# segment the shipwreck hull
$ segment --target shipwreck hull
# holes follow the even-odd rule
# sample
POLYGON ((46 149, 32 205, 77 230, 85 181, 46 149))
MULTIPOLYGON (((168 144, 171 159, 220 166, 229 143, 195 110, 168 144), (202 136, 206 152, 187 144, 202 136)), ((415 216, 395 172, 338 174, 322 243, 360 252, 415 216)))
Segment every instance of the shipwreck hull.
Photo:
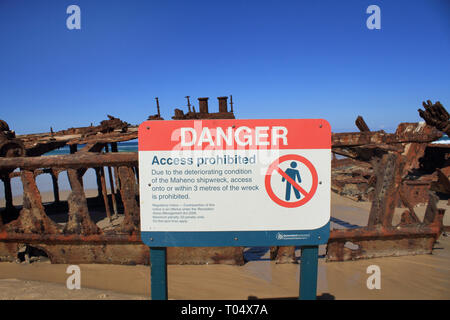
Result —
MULTIPOLYGON (((52 263, 78 264, 82 263, 149 264, 149 248, 140 241, 140 222, 138 156, 136 152, 118 152, 117 142, 137 139, 137 128, 111 116, 98 126, 76 128, 44 134, 16 136, 11 133, 7 124, 2 125, 2 145, 11 147, 0 158, 0 178, 4 181, 6 206, 0 213, 0 261, 16 261, 21 255, 30 258, 35 251, 48 257, 52 263), (43 174, 50 174, 53 183, 54 203, 44 205, 35 178, 43 174), (97 198, 87 198, 82 177, 88 169, 94 169, 97 180, 97 198), (15 207, 12 202, 11 179, 21 179, 23 187, 23 207, 15 207), (72 190, 66 202, 60 200, 58 182, 60 174, 66 174, 72 190), (91 215, 92 205, 96 211, 102 211, 110 224, 106 227, 98 227, 91 215), (66 145, 70 147, 71 155, 41 156, 47 152, 66 145), (52 221, 53 213, 67 212, 67 222, 63 224, 52 221)), ((430 144, 443 135, 434 126, 421 123, 402 123, 393 135, 382 131, 371 132, 361 116, 355 122, 361 132, 337 133, 332 134, 332 152, 347 158, 332 161, 332 190, 356 200, 372 201, 368 227, 331 231, 326 254, 327 261, 340 261, 389 256, 431 253, 435 243, 445 228, 443 221, 445 210, 437 208, 437 193, 450 195, 448 146, 430 144), (399 225, 392 226, 393 212, 398 205, 406 208, 399 225), (424 219, 420 222, 413 209, 419 203, 428 203, 424 219)), ((245 263, 243 247, 211 247, 203 248, 169 247, 167 251, 168 264, 211 264, 218 263, 238 265, 245 263)), ((200 112, 192 111, 188 100, 189 112, 185 114, 177 108, 174 119, 234 119, 233 111, 228 112, 226 97, 219 97, 219 113, 209 113, 206 98, 199 98, 200 112)), ((279 263, 296 263, 295 247, 280 247, 270 249, 271 257, 279 263)), ((158 100, 158 114, 148 118, 156 121, 160 119, 158 100)), ((439 126, 450 132, 450 125, 439 126)))

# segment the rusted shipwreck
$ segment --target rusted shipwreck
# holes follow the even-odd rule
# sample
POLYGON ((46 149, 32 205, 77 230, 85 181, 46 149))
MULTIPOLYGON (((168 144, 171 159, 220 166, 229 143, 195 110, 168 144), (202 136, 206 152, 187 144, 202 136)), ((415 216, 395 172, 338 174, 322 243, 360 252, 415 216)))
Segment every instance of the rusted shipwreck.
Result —
MULTIPOLYGON (((149 264, 149 248, 140 242, 138 159, 136 152, 118 152, 118 142, 137 139, 137 127, 111 116, 98 126, 75 128, 54 132, 16 136, 5 121, 0 122, 0 175, 5 187, 5 207, 0 216, 0 261, 15 261, 24 246, 29 256, 35 252, 48 256, 52 263, 86 263, 149 264), (36 176, 47 173, 52 177, 54 196, 52 203, 43 203, 36 182, 36 176), (91 168, 95 170, 98 192, 96 197, 87 198, 82 176, 91 168), (23 189, 23 206, 14 206, 10 181, 21 178, 23 189), (58 176, 65 171, 72 191, 65 202, 60 199, 58 176), (92 217, 92 212, 103 211, 108 224, 100 229, 92 217), (69 145, 70 155, 44 156, 47 152, 69 145), (52 215, 67 211, 67 218, 64 224, 53 222, 52 215)), ((443 222, 444 210, 437 207, 438 195, 448 194, 450 190, 447 145, 431 144, 450 131, 449 116, 441 104, 428 102, 420 112, 426 123, 401 123, 394 134, 378 131, 370 131, 361 116, 356 122, 360 132, 332 134, 332 152, 345 158, 332 160, 333 191, 355 199, 373 201, 368 226, 352 229, 332 230, 327 247, 327 260, 333 261, 397 255, 431 253, 433 246, 444 229, 443 222), (399 225, 392 226, 393 210, 400 205, 406 208, 399 225), (414 211, 414 205, 427 202, 425 218, 421 222, 414 211)), ((168 248, 168 263, 183 264, 223 263, 239 265, 244 263, 244 247, 212 247, 208 248, 168 248)), ((177 108, 172 119, 234 119, 232 96, 218 98, 219 112, 209 113, 208 98, 198 98, 198 113, 187 96, 187 114, 177 108)), ((271 257, 280 263, 295 261, 295 248, 290 247, 271 248, 271 257)), ((157 97, 157 114, 150 116, 148 120, 162 120, 157 97)))

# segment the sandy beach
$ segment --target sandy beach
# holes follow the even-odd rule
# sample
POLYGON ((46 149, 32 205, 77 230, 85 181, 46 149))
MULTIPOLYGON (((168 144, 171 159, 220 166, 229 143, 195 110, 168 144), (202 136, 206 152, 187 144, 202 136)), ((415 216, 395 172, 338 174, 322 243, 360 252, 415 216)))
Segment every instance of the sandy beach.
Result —
MULTIPOLYGON (((450 299, 450 239, 442 236, 432 255, 381 258, 346 262, 326 262, 320 258, 318 273, 318 298, 326 299, 450 299), (366 271, 369 265, 379 265, 381 272, 381 290, 369 290, 365 284, 369 275, 366 271)), ((95 265, 80 265, 81 273, 81 290, 68 290, 65 285, 68 276, 66 273, 67 265, 53 265, 48 262, 38 262, 30 264, 0 263, 0 299, 150 299, 150 268, 145 266, 95 265)), ((217 265, 168 265, 169 299, 222 299, 226 300, 243 299, 288 299, 297 297, 299 288, 299 264, 276 264, 272 261, 253 261, 241 266, 217 265)))
MULTIPOLYGON (((322 257, 319 261, 317 294, 320 299, 450 299, 450 240, 444 233, 436 244, 432 255, 424 255, 382 258, 344 262, 328 262, 322 257), (371 265, 378 265, 381 271, 381 290, 368 290, 366 283, 368 276, 367 267, 371 265)), ((131 266, 91 264, 81 266, 81 290, 68 290, 65 284, 69 275, 65 273, 68 265, 60 264, 56 265, 44 260, 30 264, 4 262, 0 263, 0 299, 150 299, 150 267, 141 265, 131 266)), ((169 299, 280 299, 297 298, 299 289, 299 272, 300 268, 298 264, 277 264, 270 259, 268 251, 259 260, 247 262, 244 266, 216 265, 168 265, 169 299)), ((363 226, 367 224, 370 203, 358 202, 333 194, 332 199, 332 228, 343 228, 354 225, 363 226)), ((425 206, 416 207, 419 218, 423 218, 425 206)), ((52 200, 52 193, 43 193, 43 202, 52 200)), ((398 208, 394 220, 394 224, 398 222, 403 209, 398 208)), ((325 255, 325 246, 320 246, 319 255, 325 255)), ((443 221, 446 226, 450 224, 448 214, 443 221)), ((438 207, 446 207, 446 201, 441 201, 438 207)), ((88 192, 91 197, 97 193, 94 189, 88 192)))

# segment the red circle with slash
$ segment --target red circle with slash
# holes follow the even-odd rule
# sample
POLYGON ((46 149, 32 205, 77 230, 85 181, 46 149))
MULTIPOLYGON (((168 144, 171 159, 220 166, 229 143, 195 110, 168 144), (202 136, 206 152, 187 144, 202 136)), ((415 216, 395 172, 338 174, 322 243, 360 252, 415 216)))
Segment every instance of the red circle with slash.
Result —
POLYGON ((281 206, 289 208, 294 208, 303 205, 309 201, 314 195, 317 189, 318 185, 318 175, 316 169, 310 161, 304 157, 299 155, 295 155, 291 154, 282 156, 273 162, 268 168, 265 179, 265 184, 266 190, 270 198, 276 203, 281 206), (300 162, 304 164, 309 170, 312 176, 312 184, 311 188, 309 192, 304 189, 284 172, 278 165, 286 161, 292 161, 292 160, 300 162), (280 199, 273 191, 271 184, 271 178, 274 172, 277 172, 291 184, 293 188, 297 189, 304 197, 299 200, 294 202, 290 202, 280 199))

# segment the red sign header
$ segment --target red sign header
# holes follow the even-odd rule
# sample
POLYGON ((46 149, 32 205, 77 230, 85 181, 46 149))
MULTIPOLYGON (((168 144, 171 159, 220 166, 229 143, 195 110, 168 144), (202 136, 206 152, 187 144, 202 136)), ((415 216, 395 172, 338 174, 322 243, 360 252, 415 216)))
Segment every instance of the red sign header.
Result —
POLYGON ((284 119, 228 120, 193 120, 147 121, 142 123, 139 128, 138 137, 139 151, 199 150, 244 150, 249 149, 253 150, 262 149, 331 149, 331 128, 328 122, 322 119, 284 119))

